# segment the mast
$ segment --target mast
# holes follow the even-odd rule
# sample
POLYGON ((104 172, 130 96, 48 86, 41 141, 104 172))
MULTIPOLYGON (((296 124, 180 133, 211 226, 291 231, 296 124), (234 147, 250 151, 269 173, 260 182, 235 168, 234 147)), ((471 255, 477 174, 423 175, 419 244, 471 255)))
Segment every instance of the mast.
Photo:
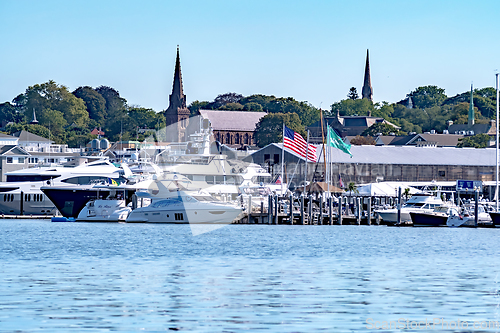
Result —
POLYGON ((499 171, 499 74, 497 73, 495 74, 496 78, 496 130, 495 128, 496 134, 496 175, 495 173, 496 179, 496 193, 495 191, 496 210, 498 213, 499 207, 499 198, 498 194, 499 188, 499 181, 498 177, 499 171))
POLYGON ((328 193, 329 191, 328 175, 327 164, 327 157, 325 151, 325 141, 323 123, 323 115, 321 107, 320 110, 321 129, 322 139, 322 143, 324 162, 324 179, 328 187, 328 193))
POLYGON ((305 194, 306 189, 308 165, 308 159, 309 141, 309 129, 307 132, 306 155, 305 158, 305 167, 304 184, 304 192, 305 194))
POLYGON ((283 184, 285 180, 284 171, 284 147, 285 129, 285 125, 283 121, 283 129, 282 133, 283 139, 282 151, 281 166, 281 195, 284 196, 283 189, 283 184))

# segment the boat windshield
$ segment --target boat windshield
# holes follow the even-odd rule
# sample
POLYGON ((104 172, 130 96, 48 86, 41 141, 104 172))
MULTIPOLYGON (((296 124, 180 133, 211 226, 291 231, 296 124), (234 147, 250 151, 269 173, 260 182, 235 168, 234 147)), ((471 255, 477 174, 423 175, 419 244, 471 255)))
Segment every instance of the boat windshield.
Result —
POLYGON ((197 195, 193 196, 193 198, 199 201, 218 201, 215 198, 209 195, 203 194, 205 195, 197 195))

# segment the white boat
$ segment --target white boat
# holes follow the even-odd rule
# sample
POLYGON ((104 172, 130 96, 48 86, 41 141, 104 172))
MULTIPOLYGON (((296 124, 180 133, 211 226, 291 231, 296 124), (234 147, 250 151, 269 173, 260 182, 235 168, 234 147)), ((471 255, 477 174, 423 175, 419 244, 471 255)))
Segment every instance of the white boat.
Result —
POLYGON ((489 213, 485 209, 483 205, 478 205, 477 225, 476 224, 476 219, 474 213, 474 206, 464 206, 459 214, 451 215, 447 218, 446 225, 449 227, 476 227, 478 225, 493 225, 492 219, 489 213))
MULTIPOLYGON (((425 213, 429 213, 433 212, 435 208, 441 206, 445 204, 441 198, 437 197, 429 193, 423 192, 414 194, 400 209, 401 213, 401 221, 411 221, 410 212, 425 213)), ((390 208, 392 209, 375 210, 375 211, 385 223, 397 223, 398 212, 398 208, 390 208)))
POLYGON ((39 189, 43 186, 74 185, 80 185, 101 183, 106 182, 110 179, 114 179, 118 182, 125 182, 125 171, 106 160, 99 160, 74 167, 65 167, 61 166, 51 167, 41 167, 25 169, 6 173, 7 181, 0 183, 0 214, 25 215, 55 215, 57 211, 55 204, 39 189))
POLYGON ((126 205, 126 201, 123 199, 108 199, 98 199, 89 201, 79 214, 75 221, 80 222, 124 222, 132 210, 132 208, 126 205))
POLYGON ((157 190, 153 186, 147 191, 140 191, 136 192, 137 198, 145 197, 151 199, 151 205, 134 209, 129 215, 125 222, 167 223, 194 224, 226 224, 230 223, 240 215, 242 211, 241 207, 234 203, 218 201, 209 194, 202 191, 191 191, 179 183, 179 179, 156 181, 157 190))

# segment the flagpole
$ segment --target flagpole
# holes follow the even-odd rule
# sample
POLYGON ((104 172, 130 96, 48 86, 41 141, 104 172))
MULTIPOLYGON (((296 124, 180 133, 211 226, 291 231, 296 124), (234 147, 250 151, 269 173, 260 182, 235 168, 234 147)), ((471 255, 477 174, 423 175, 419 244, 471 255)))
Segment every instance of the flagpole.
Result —
POLYGON ((283 121, 283 133, 282 131, 283 137, 282 155, 281 162, 281 179, 282 177, 281 184, 281 195, 284 196, 283 189, 283 182, 285 181, 284 170, 284 147, 285 129, 285 125, 283 121))
POLYGON ((326 160, 325 145, 325 141, 323 123, 323 115, 322 110, 320 107, 321 125, 322 142, 323 148, 324 166, 325 173, 324 171, 325 177, 324 179, 328 184, 327 179, 327 175, 326 160))
POLYGON ((309 129, 307 132, 306 153, 305 160, 305 171, 304 180, 305 178, 304 185, 304 194, 306 190, 307 176, 308 166, 308 162, 309 144, 309 129))

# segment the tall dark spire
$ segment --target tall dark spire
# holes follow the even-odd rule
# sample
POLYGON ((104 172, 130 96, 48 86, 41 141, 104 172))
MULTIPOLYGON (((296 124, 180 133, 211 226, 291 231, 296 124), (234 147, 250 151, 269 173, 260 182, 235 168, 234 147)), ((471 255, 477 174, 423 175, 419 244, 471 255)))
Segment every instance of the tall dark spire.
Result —
POLYGON ((177 52, 175 68, 173 84, 172 93, 170 96, 170 103, 169 110, 173 103, 176 107, 185 108, 186 106, 186 97, 183 92, 183 86, 181 70, 180 61, 179 48, 177 45, 177 52))
POLYGON ((373 100, 373 90, 371 84, 370 72, 369 57, 369 50, 367 49, 366 63, 365 67, 364 82, 362 89, 362 98, 365 99, 373 100))
POLYGON ((185 140, 185 130, 188 124, 190 112, 186 105, 186 95, 184 95, 179 52, 179 46, 177 46, 177 53, 176 60, 173 83, 172 92, 169 98, 169 107, 164 112, 166 120, 166 125, 169 126, 169 134, 168 141, 180 142, 185 140), (176 124, 176 126, 170 126, 176 124))

